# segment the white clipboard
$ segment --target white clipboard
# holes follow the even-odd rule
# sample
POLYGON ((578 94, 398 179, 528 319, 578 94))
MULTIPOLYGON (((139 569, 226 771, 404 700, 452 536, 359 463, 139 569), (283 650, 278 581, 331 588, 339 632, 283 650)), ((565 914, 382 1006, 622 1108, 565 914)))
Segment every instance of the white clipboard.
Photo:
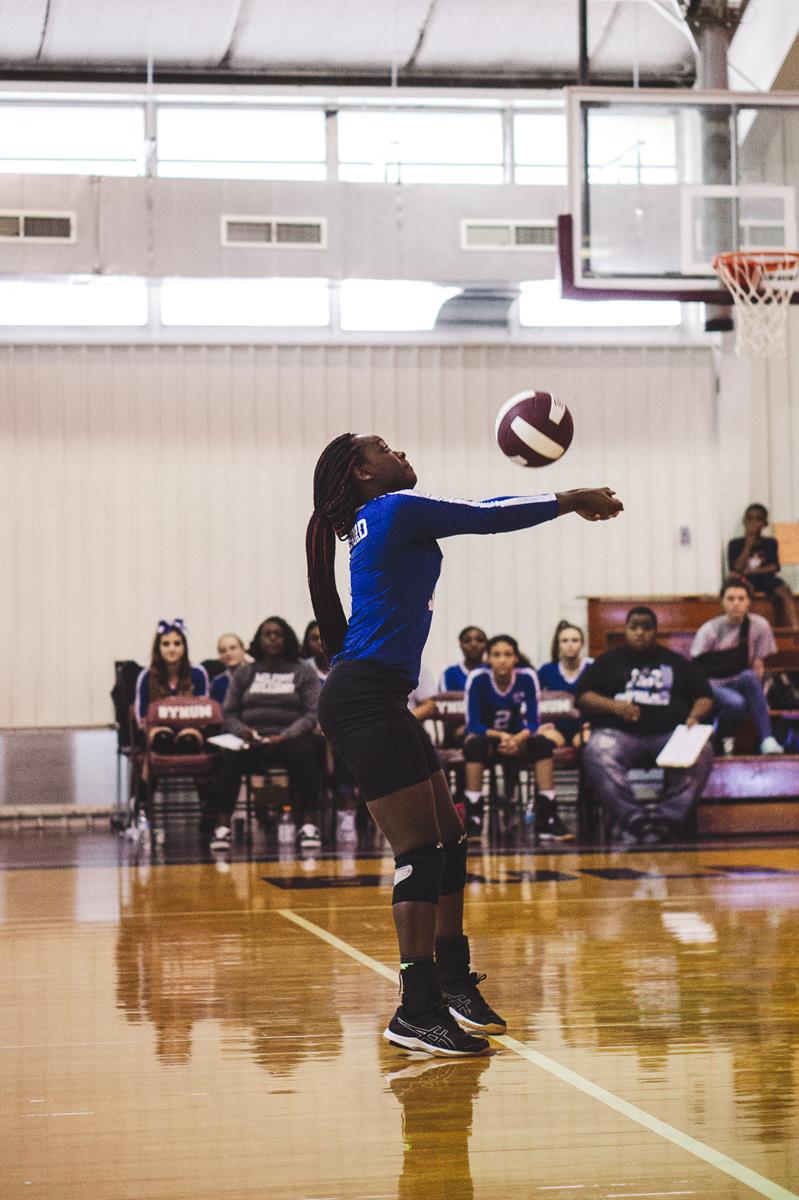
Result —
POLYGON ((680 723, 676 728, 656 759, 657 766, 668 768, 686 768, 694 765, 713 731, 713 725, 697 724, 690 727, 680 723))

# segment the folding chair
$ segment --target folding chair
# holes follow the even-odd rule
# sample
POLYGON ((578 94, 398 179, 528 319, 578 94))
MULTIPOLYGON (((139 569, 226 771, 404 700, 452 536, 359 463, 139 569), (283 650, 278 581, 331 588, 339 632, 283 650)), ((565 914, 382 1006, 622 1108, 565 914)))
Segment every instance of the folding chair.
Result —
POLYGON ((152 829, 156 794, 172 791, 183 785, 213 781, 215 752, 207 746, 206 738, 221 731, 223 721, 221 708, 218 702, 208 697, 180 696, 164 698, 150 702, 143 726, 144 743, 139 752, 143 769, 146 799, 146 815, 152 829), (204 747, 201 752, 189 754, 167 754, 154 752, 150 744, 150 736, 153 729, 168 728, 177 734, 182 730, 195 729, 202 735, 204 747))

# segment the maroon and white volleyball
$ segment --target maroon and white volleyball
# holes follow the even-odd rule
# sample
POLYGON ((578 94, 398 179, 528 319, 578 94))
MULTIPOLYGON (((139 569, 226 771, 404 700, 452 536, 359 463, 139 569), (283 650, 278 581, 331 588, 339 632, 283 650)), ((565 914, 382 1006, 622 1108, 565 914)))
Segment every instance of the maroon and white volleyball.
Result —
POLYGON ((572 441, 574 430, 572 417, 566 405, 551 393, 543 391, 525 391, 515 395, 505 402, 497 414, 495 432, 500 451, 513 461, 525 467, 542 467, 556 461, 565 453, 572 441))

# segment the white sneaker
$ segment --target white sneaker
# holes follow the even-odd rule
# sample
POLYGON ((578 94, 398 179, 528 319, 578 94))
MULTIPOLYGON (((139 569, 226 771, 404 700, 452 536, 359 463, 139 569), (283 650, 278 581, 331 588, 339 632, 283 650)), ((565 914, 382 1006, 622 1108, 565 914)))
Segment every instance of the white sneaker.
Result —
POLYGON ((225 850, 230 848, 231 844, 231 831, 229 827, 221 825, 216 828, 210 841, 210 848, 213 850, 225 850))
POLYGON ((343 840, 351 839, 357 836, 356 825, 356 813, 352 810, 340 810, 337 815, 337 837, 343 840))
POLYGON ((769 736, 762 741, 759 748, 761 754, 783 754, 784 750, 781 744, 773 736, 769 736))
POLYGON ((321 834, 319 829, 312 824, 308 823, 302 826, 299 830, 297 836, 300 847, 317 847, 321 845, 321 834))

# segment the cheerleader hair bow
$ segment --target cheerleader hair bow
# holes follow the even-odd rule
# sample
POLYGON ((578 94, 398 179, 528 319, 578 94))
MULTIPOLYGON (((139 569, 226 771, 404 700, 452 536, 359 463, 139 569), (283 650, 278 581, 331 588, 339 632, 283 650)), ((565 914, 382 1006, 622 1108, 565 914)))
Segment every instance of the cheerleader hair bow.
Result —
POLYGON ((185 621, 181 618, 175 618, 170 621, 162 618, 158 623, 157 630, 157 634, 160 636, 172 631, 176 631, 185 636, 186 630, 185 621))

